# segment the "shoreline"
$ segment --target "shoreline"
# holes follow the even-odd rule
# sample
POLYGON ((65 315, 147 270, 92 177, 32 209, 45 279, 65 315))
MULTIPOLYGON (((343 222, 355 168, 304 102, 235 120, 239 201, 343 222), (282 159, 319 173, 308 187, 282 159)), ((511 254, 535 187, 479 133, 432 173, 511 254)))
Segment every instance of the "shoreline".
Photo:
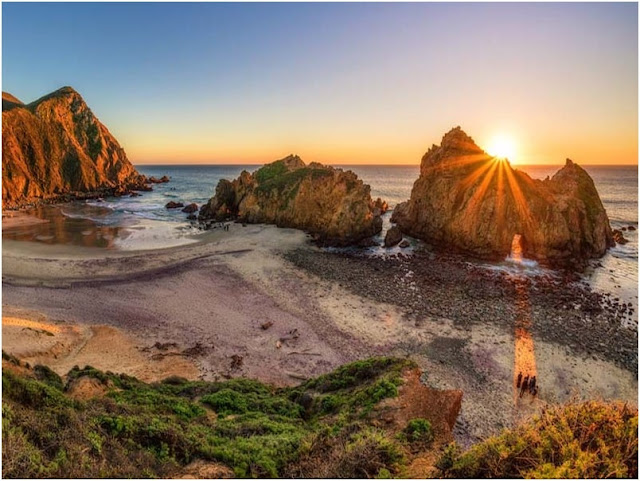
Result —
MULTIPOLYGON (((26 245, 17 241, 3 242, 3 314, 16 308, 35 312, 47 319, 90 328, 108 326, 135 340, 141 355, 160 354, 153 346, 175 343, 174 352, 191 352, 200 379, 220 380, 232 377, 254 378, 277 385, 291 385, 354 360, 383 355, 411 358, 425 373, 423 379, 430 388, 463 390, 462 410, 454 433, 463 446, 495 433, 542 409, 545 405, 570 399, 573 395, 624 400, 637 405, 637 351, 623 338, 620 353, 588 355, 581 346, 585 339, 564 335, 583 311, 561 310, 559 323, 539 321, 541 314, 554 311, 544 300, 549 294, 554 299, 579 300, 588 308, 595 308, 595 295, 571 284, 566 292, 553 283, 531 287, 532 334, 541 389, 538 398, 514 403, 514 323, 517 315, 516 290, 502 274, 489 274, 452 257, 420 251, 405 259, 359 258, 316 248, 304 232, 272 226, 231 224, 230 232, 215 230, 202 236, 201 242, 178 247, 140 251, 79 250, 73 246, 26 245)), ((603 338, 603 351, 617 343, 615 333, 603 338)))

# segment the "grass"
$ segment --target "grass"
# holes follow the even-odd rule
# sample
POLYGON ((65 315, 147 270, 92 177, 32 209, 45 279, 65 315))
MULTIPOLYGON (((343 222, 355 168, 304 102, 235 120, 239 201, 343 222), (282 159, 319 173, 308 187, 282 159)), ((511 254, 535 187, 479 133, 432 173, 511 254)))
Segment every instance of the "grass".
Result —
POLYGON ((638 418, 637 409, 631 409, 625 404, 590 401, 582 403, 573 403, 548 409, 530 422, 474 446, 464 454, 460 454, 455 445, 449 446, 437 465, 447 477, 462 478, 638 478, 638 418))
MULTIPOLYGON (((100 371, 89 366, 70 370, 66 382, 47 368, 40 365, 26 375, 12 369, 3 369, 3 477, 167 477, 179 472, 181 467, 196 459, 222 463, 230 468, 236 477, 277 477, 304 470, 301 460, 315 458, 327 446, 333 446, 335 457, 331 465, 336 474, 342 469, 358 475, 373 475, 398 472, 403 450, 400 442, 372 429, 364 419, 377 403, 386 397, 395 396, 403 368, 410 365, 405 361, 386 358, 375 358, 345 366, 332 373, 296 387, 278 389, 252 380, 236 379, 218 383, 171 378, 162 383, 147 384, 129 376, 100 371), (107 395, 86 401, 76 400, 69 395, 78 379, 89 377, 106 386, 107 395)), ((18 360, 3 353, 3 359, 20 366, 18 360)))

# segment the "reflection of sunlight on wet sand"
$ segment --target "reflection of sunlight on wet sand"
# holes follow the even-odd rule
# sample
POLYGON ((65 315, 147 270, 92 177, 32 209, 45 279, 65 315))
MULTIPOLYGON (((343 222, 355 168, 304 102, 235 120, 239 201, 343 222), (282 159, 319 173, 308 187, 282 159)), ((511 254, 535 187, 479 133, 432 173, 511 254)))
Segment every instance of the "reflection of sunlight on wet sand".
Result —
MULTIPOLYGON (((514 362, 513 382, 514 396, 514 402, 517 406, 521 397, 522 392, 518 384, 518 376, 521 375, 521 381, 526 378, 530 379, 535 375, 538 382, 533 338, 530 333, 531 321, 531 305, 530 305, 528 288, 525 281, 518 277, 514 277, 516 293, 516 308, 514 362)), ((522 255, 521 236, 516 234, 513 239, 510 257, 513 262, 522 262, 522 255)))
POLYGON ((531 325, 531 309, 527 287, 522 280, 515 279, 516 285, 516 299, 517 315, 515 325, 515 336, 513 385, 514 387, 514 403, 517 405, 524 396, 521 397, 521 389, 517 386, 518 382, 518 374, 522 375, 522 381, 527 376, 530 378, 537 376, 537 372, 534 347, 534 342, 529 330, 531 325))
POLYGON ((536 363, 534 349, 534 342, 528 330, 520 327, 516 327, 515 332, 515 368, 514 377, 517 381, 517 374, 522 372, 523 376, 527 376, 531 377, 537 375, 536 363))
POLYGON ((37 330, 47 331, 51 333, 55 333, 60 332, 60 328, 53 324, 34 321, 19 318, 11 317, 2 317, 2 326, 11 326, 28 328, 32 329, 37 330))

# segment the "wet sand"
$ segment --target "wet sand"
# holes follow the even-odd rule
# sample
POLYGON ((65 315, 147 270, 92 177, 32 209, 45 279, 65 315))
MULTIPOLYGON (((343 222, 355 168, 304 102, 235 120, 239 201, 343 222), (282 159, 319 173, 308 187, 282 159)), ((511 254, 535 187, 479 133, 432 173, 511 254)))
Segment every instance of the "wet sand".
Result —
MULTIPOLYGON (((518 369, 515 291, 504 278, 488 284, 487 277, 447 258, 419 253, 412 259, 362 259, 326 253, 310 245, 304 232, 267 226, 232 224, 230 231, 214 231, 203 236, 201 242, 182 247, 135 253, 9 241, 3 241, 3 316, 62 323, 82 329, 114 328, 128 338, 132 347, 144 359, 194 362, 198 370, 194 376, 209 380, 240 376, 251 377, 281 385, 298 383, 301 379, 324 373, 348 361, 376 355, 409 356, 425 370, 423 378, 430 387, 463 390, 463 405, 454 433, 463 446, 498 431, 550 403, 561 402, 575 396, 621 399, 637 405, 637 348, 630 347, 636 333, 609 325, 610 335, 601 338, 601 324, 592 330, 599 334, 582 341, 589 329, 583 309, 550 307, 549 292, 559 291, 558 286, 528 286, 532 324, 530 333, 540 391, 539 396, 514 399, 514 374, 518 369), (591 352, 598 336, 603 346, 591 352), (582 321, 582 332, 566 328, 576 327, 582 321), (541 320, 550 312, 555 316, 547 321, 541 320)), ((587 310, 595 301, 588 292, 570 289, 551 298, 555 302, 580 302, 587 310)), ((10 352, 18 347, 16 336, 3 338, 3 348, 10 352)), ((109 369, 134 374, 133 363, 123 363, 109 369)), ((592 323, 606 322, 594 312, 587 313, 592 323)))

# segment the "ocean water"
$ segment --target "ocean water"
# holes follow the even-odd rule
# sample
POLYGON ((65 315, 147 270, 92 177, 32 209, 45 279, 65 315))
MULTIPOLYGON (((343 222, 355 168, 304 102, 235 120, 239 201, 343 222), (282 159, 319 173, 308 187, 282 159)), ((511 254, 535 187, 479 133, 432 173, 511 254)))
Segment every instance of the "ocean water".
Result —
MULTIPOLYGON (((171 179, 170 183, 154 185, 154 190, 135 197, 127 197, 67 204, 59 210, 44 206, 31 212, 36 216, 47 219, 49 223, 3 230, 3 238, 48 243, 63 243, 115 249, 136 250, 179 245, 197 241, 202 232, 186 220, 186 215, 178 209, 168 210, 163 206, 171 200, 202 205, 212 196, 219 179, 234 179, 242 170, 255 171, 259 166, 253 165, 153 165, 136 166, 140 172, 148 176, 168 175, 171 179)), ((638 227, 638 166, 585 166, 595 183, 608 214, 613 228, 638 227)), ((591 278, 596 287, 622 293, 621 297, 637 302, 638 262, 638 233, 626 230, 625 235, 630 243, 612 248, 602 261, 603 265, 591 278)), ((379 166, 345 165, 340 167, 353 170, 363 181, 371 186, 372 196, 386 199, 392 207, 409 198, 413 184, 419 173, 419 166, 379 166)), ((533 177, 541 179, 556 172, 561 166, 516 166, 533 177)), ((388 252, 381 248, 370 251, 374 253, 388 252)), ((385 217, 385 227, 389 226, 389 213, 385 217)))

